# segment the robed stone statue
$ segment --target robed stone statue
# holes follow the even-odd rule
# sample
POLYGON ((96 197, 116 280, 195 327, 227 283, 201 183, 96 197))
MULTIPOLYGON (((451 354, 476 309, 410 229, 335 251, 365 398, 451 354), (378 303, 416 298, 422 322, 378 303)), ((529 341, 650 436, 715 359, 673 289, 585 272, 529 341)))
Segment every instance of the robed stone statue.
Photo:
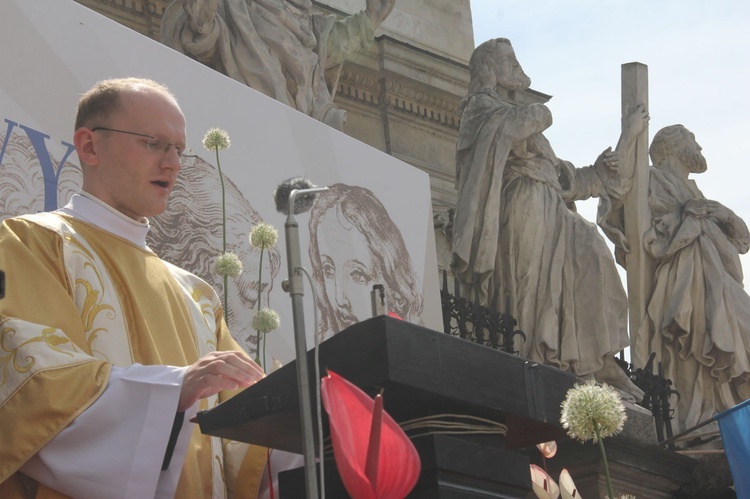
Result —
POLYGON ((607 211, 618 204, 630 186, 617 174, 618 158, 630 147, 649 119, 645 109, 639 108, 628 117, 616 151, 605 150, 591 167, 578 168, 558 158, 543 133, 553 122, 549 109, 541 103, 519 104, 513 101, 514 94, 529 88, 530 81, 517 60, 510 42, 502 37, 479 45, 469 61, 470 85, 468 94, 461 104, 462 115, 456 157, 458 199, 452 254, 452 269, 460 281, 463 295, 493 310, 510 312, 528 338, 516 346, 524 357, 612 385, 637 399, 643 396, 614 360, 614 355, 629 345, 627 333, 628 303, 613 258, 597 228, 574 211, 572 202, 592 197, 600 197, 600 218, 607 219, 607 211), (499 310, 508 296, 511 310, 499 310))
POLYGON ((395 5, 395 0, 366 0, 366 10, 339 20, 333 16, 313 12, 311 0, 173 0, 166 10, 162 19, 161 34, 163 43, 222 73, 341 131, 345 120, 345 111, 336 108, 325 80, 325 70, 341 62, 352 53, 373 43, 373 33, 388 16, 395 5))
MULTIPOLYGON (((717 201, 706 199, 689 175, 706 172, 707 164, 693 133, 680 124, 662 128, 654 137, 649 150, 653 166, 649 169, 648 200, 651 221, 642 238, 643 247, 653 262, 654 276, 648 297, 645 317, 636 333, 639 338, 632 356, 642 365, 654 352, 656 361, 662 364, 664 377, 671 380, 679 396, 672 399, 674 432, 686 430, 711 419, 714 415, 750 398, 750 298, 743 287, 743 275, 739 256, 750 249, 750 233, 745 223, 733 211, 717 201)), ((618 246, 618 259, 625 255, 618 246)))

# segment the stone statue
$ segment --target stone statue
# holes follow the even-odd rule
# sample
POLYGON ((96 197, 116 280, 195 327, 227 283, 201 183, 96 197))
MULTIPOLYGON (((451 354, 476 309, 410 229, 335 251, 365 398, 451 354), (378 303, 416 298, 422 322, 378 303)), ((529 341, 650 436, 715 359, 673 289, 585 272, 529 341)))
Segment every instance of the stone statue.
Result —
POLYGON ((162 17, 161 34, 163 43, 222 73, 337 129, 342 130, 346 112, 335 107, 324 76, 326 68, 342 62, 350 54, 373 43, 373 31, 387 18, 395 4, 395 0, 368 0, 364 11, 335 22, 334 16, 312 13, 312 0, 173 0, 162 17))
POLYGON ((627 333, 627 300, 611 254, 596 227, 575 212, 572 202, 594 196, 600 198, 600 218, 607 216, 605 208, 616 204, 630 187, 617 177, 618 158, 644 128, 649 116, 643 108, 628 116, 617 151, 605 150, 591 167, 578 168, 558 158, 542 132, 552 124, 552 117, 548 107, 538 103, 521 105, 511 102, 516 92, 530 88, 530 79, 523 71, 508 40, 501 38, 484 42, 474 52, 469 63, 470 79, 469 92, 461 104, 462 114, 456 158, 458 201, 455 223, 451 267, 460 281, 464 296, 493 310, 511 313, 527 336, 527 341, 516 345, 523 357, 573 372, 582 377, 594 377, 638 398, 643 395, 615 362, 613 355, 629 345, 627 333), (503 310, 506 295, 510 298, 511 310, 503 310))
POLYGON ((680 396, 675 409, 676 432, 690 428, 750 397, 750 298, 743 288, 743 277, 739 254, 747 252, 750 245, 750 234, 746 225, 735 213, 718 202, 706 199, 688 174, 706 172, 707 165, 693 134, 680 124, 661 129, 654 137, 649 152, 654 166, 650 169, 649 194, 651 226, 644 236, 644 248, 655 263, 654 285, 636 345, 639 358, 647 359, 652 351, 664 367, 664 376, 672 381, 680 396))

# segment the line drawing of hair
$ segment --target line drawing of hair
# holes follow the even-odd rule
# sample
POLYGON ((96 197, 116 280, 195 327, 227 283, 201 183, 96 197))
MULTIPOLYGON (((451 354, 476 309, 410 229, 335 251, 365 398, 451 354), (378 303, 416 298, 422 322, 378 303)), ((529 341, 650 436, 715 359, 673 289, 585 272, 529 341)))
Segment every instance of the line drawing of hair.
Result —
MULTIPOLYGON (((332 303, 337 300, 330 297, 331 290, 326 289, 326 272, 332 272, 325 266, 338 267, 343 263, 342 254, 347 248, 339 248, 335 255, 321 255, 320 238, 325 236, 320 226, 326 215, 332 212, 336 214, 336 220, 349 231, 352 226, 365 238, 368 251, 376 268, 371 272, 380 276, 385 287, 389 310, 408 322, 422 325, 421 315, 423 308, 422 286, 414 269, 412 260, 399 229, 390 217, 385 207, 368 188, 337 183, 330 186, 328 190, 319 194, 312 209, 309 221, 310 244, 308 250, 316 292, 316 304, 321 312, 317 332, 322 341, 349 326, 371 316, 357 317, 352 311, 349 302, 356 299, 365 300, 369 311, 370 296, 347 297, 347 303, 332 303), (333 260, 330 264, 328 258, 333 260)), ((355 252, 363 248, 348 248, 355 252)))
MULTIPOLYGON (((12 133, 7 143, 0 167, 0 220, 24 214, 36 213, 44 211, 45 201, 44 196, 45 190, 44 186, 45 180, 40 162, 32 144, 27 135, 12 133)), ((67 160, 62 169, 57 185, 57 206, 64 206, 73 194, 79 190, 82 178, 79 166, 67 160)), ((50 154, 50 159, 54 165, 60 162, 50 154)), ((6 141, 3 133, 0 137, 0 146, 6 141)))
MULTIPOLYGON (((218 169, 198 156, 186 156, 183 160, 183 166, 171 195, 165 212, 150 219, 151 228, 148 237, 148 244, 161 258, 177 265, 199 276, 213 287, 219 295, 223 296, 223 278, 213 271, 214 260, 223 252, 221 189, 218 169)), ((248 239, 251 229, 263 220, 232 180, 224 173, 226 207, 227 251, 237 254, 243 264, 243 273, 235 278, 229 277, 228 305, 225 319, 234 338, 251 353, 257 350, 255 333, 250 324, 257 309, 258 291, 258 266, 261 252, 251 246, 248 239)), ((269 301, 274 279, 278 276, 281 260, 279 250, 275 247, 266 250, 264 257, 263 283, 261 292, 264 306, 269 301)))

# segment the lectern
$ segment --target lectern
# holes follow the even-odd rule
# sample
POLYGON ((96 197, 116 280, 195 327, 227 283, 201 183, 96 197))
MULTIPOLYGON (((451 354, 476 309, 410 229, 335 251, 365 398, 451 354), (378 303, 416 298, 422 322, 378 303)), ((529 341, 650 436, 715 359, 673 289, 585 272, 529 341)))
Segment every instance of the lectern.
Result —
MULTIPOLYGON (((415 436, 413 440, 422 461, 422 475, 410 497, 439 498, 447 497, 466 498, 478 497, 524 498, 531 489, 527 458, 512 450, 563 437, 565 433, 560 425, 560 405, 576 378, 573 374, 448 335, 385 316, 380 316, 353 325, 320 345, 319 352, 322 376, 330 368, 373 396, 383 388, 385 410, 399 423, 436 415, 455 414, 477 417, 505 424, 508 428, 505 436, 443 433, 415 436)), ((211 435, 297 453, 302 449, 295 362, 291 362, 222 404, 197 416, 201 431, 211 435)), ((281 499, 304 497, 304 476, 293 470, 280 476, 281 499)), ((327 461, 326 495, 330 498, 347 496, 335 475, 335 463, 327 461)), ((327 421, 324 413, 324 439, 327 435, 327 421)), ((313 353, 309 351, 309 364, 312 372, 313 353)))

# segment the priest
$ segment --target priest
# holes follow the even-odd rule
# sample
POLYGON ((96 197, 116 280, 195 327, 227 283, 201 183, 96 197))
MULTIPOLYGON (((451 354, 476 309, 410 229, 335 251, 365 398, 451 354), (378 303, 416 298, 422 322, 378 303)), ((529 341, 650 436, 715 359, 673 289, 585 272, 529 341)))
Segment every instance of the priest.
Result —
POLYGON ((83 173, 82 190, 61 210, 6 219, 0 227, 0 267, 7 272, 7 293, 0 305, 0 497, 224 497, 236 490, 236 497, 257 495, 267 450, 228 442, 201 434, 189 420, 200 409, 210 408, 236 391, 261 379, 264 373, 237 345, 227 330, 222 305, 213 289, 199 278, 160 259, 145 243, 150 218, 163 212, 181 166, 180 157, 186 146, 185 118, 169 89, 150 80, 129 78, 99 82, 80 99, 73 138, 83 173))

